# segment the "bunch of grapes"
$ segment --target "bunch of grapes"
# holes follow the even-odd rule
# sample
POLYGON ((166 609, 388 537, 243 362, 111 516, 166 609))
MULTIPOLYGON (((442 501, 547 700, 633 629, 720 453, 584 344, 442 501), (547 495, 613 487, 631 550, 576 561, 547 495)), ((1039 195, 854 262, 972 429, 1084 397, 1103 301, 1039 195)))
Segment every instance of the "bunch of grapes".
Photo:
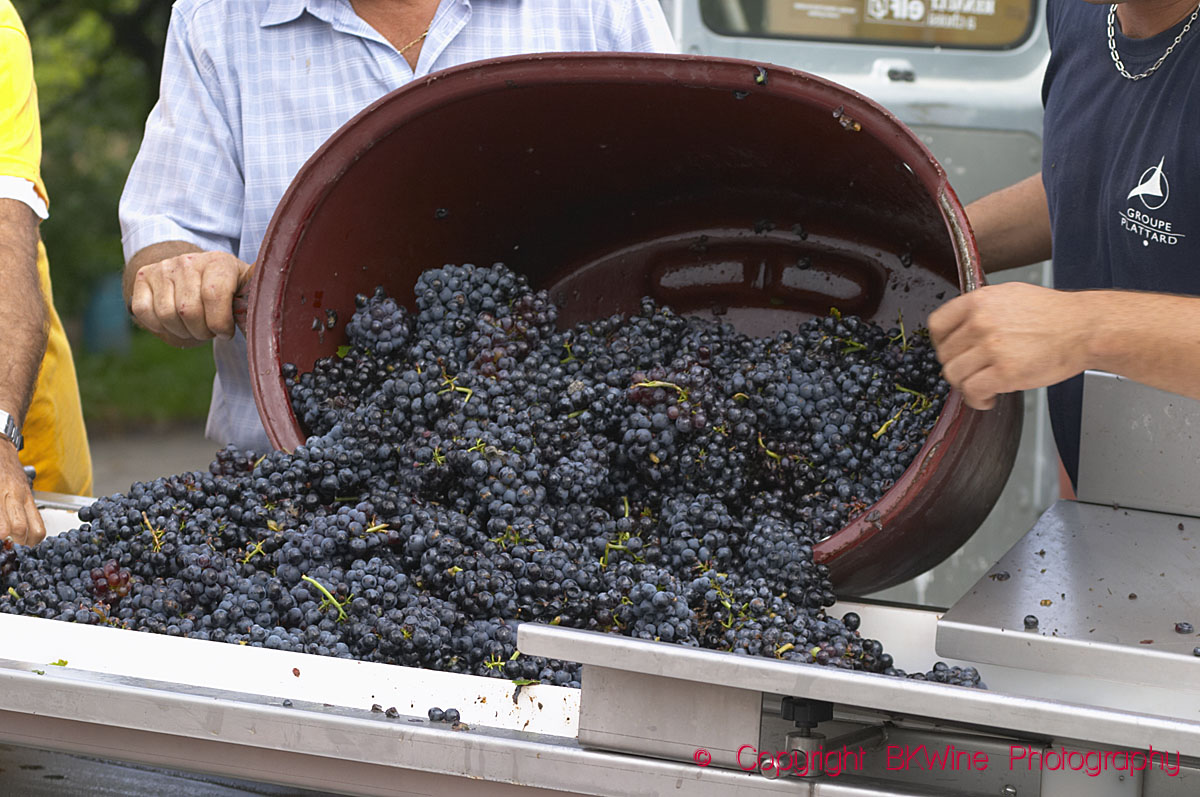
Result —
MULTIPOLYGON (((829 616, 835 597, 826 567, 813 561, 813 546, 878 500, 920 450, 948 391, 927 336, 834 313, 765 339, 749 337, 722 323, 681 316, 646 299, 638 312, 556 330, 557 307, 512 270, 499 266, 449 266, 424 272, 415 286, 415 314, 380 290, 361 296, 348 327, 349 345, 304 373, 285 367, 293 409, 311 436, 293 452, 221 450, 207 472, 166 476, 99 500, 79 513, 82 525, 31 549, 7 547, 0 554, 0 611, 307 653, 578 686, 578 665, 518 654, 515 630, 527 620, 858 671, 903 675, 877 641, 862 636, 857 616, 829 616)), ((930 680, 978 686, 978 672, 941 666, 920 676, 930 680)))
POLYGON ((115 603, 129 594, 131 573, 128 569, 120 566, 117 561, 109 559, 102 567, 93 567, 89 573, 95 594, 98 600, 115 603))

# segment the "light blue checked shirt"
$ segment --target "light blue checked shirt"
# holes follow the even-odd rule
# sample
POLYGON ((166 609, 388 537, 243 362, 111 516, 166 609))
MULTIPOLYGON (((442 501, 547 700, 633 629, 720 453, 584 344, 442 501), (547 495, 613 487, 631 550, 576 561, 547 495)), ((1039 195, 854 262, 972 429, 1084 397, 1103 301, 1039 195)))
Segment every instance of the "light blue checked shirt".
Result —
MULTIPOLYGON (((151 244, 178 240, 254 262, 275 207, 303 163, 337 129, 367 105, 391 91, 431 72, 471 61, 524 53, 578 51, 675 52, 675 46, 658 0, 441 0, 414 70, 394 47, 355 14, 349 0, 176 0, 165 47, 160 99, 148 118, 145 136, 119 204, 125 259, 151 244)), ((270 447, 251 392, 245 339, 239 332, 232 341, 213 341, 216 374, 206 433, 214 442, 263 451, 270 447)))

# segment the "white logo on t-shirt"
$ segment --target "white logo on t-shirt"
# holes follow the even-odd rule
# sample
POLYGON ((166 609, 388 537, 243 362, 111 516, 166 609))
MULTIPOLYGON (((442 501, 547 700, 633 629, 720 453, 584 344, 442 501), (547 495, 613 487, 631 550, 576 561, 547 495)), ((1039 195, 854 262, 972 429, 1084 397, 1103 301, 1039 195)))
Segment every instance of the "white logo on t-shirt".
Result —
POLYGON ((1160 159, 1158 164, 1144 171, 1140 177, 1138 183, 1126 196, 1127 201, 1137 197, 1146 210, 1140 209, 1131 204, 1118 214, 1122 228, 1140 237, 1145 248, 1152 243, 1158 243, 1173 246, 1187 236, 1176 229, 1173 222, 1154 213, 1165 205, 1169 197, 1169 182, 1163 168, 1165 156, 1160 159))
POLYGON ((1127 194, 1127 200, 1137 196, 1148 210, 1157 210, 1165 205, 1169 197, 1169 183, 1162 168, 1165 160, 1165 155, 1157 165, 1148 169, 1141 175, 1139 183, 1127 194))

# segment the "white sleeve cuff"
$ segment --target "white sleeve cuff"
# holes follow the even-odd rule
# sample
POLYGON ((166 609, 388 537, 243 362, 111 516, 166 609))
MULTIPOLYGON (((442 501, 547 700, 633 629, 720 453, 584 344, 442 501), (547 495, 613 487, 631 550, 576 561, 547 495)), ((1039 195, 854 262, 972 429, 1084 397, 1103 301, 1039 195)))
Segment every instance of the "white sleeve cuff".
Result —
POLYGON ((38 217, 44 220, 48 218, 48 208, 44 199, 37 193, 34 183, 24 178, 6 175, 0 177, 0 199, 12 199, 22 202, 31 208, 38 217))

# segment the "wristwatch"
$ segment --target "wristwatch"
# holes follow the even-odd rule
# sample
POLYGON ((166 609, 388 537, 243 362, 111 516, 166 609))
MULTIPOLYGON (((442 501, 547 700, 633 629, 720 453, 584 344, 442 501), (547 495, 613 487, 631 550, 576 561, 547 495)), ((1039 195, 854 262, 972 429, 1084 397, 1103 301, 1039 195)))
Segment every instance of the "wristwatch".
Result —
POLYGON ((9 413, 0 410, 0 435, 9 440, 15 447, 19 451, 23 449, 23 437, 15 420, 9 413))

